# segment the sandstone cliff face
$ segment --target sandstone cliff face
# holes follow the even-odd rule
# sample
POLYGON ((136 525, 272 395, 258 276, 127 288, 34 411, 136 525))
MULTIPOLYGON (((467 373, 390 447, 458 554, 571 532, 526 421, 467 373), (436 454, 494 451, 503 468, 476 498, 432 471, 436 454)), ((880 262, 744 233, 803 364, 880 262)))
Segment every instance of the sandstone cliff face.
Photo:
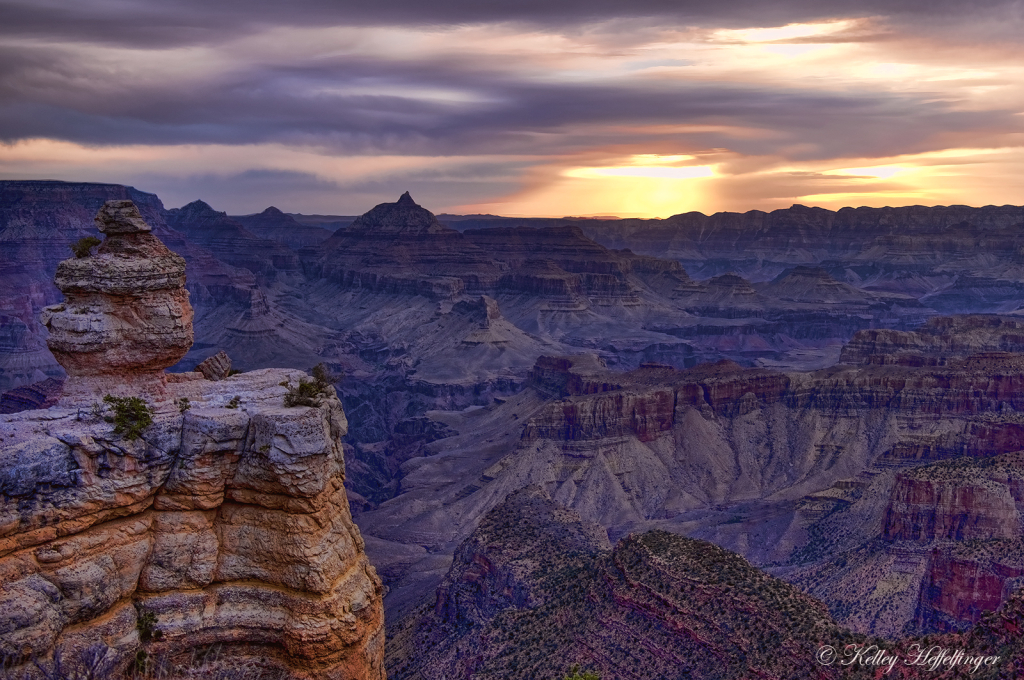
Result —
POLYGON ((1024 507, 1024 453, 1016 452, 982 460, 957 459, 929 465, 898 475, 887 506, 883 536, 896 549, 908 545, 926 551, 927 570, 922 580, 915 624, 919 629, 947 631, 965 629, 980 621, 985 611, 994 611, 1007 601, 1024 575, 1024 544, 1021 511, 1024 507))
POLYGON ((382 587, 362 550, 362 540, 349 515, 340 441, 347 424, 339 403, 332 396, 319 407, 281 408, 285 381, 297 382, 303 373, 268 369, 214 383, 199 379, 173 384, 166 399, 155 403, 154 423, 135 441, 114 435, 104 418, 91 415, 90 404, 4 416, 0 423, 0 499, 0 655, 15 662, 37 656, 45 661, 57 650, 74 662, 90 647, 100 643, 120 673, 130 667, 140 647, 153 657, 184 664, 194 651, 217 645, 226 665, 254 659, 293 678, 382 678, 383 628, 382 587), (143 645, 139 637, 139 615, 153 613, 164 639, 143 645), (181 414, 174 399, 189 397, 192 407, 181 414), (241 398, 239 408, 228 408, 235 395, 241 398))
POLYGON ((145 230, 145 224, 131 203, 111 202, 99 213, 107 239, 97 256, 75 260, 59 270, 69 301, 49 313, 58 353, 72 377, 94 387, 125 384, 135 374, 149 377, 133 384, 148 401, 148 415, 105 404, 87 390, 65 392, 58 406, 0 417, 0 659, 19 676, 40 677, 61 658, 66 666, 79 667, 98 651, 111 678, 148 658, 174 669, 217 649, 208 665, 258 667, 293 679, 383 679, 382 585, 363 552, 363 541, 351 519, 344 487, 342 437, 348 429, 345 414, 330 387, 315 406, 283 408, 284 393, 306 375, 297 371, 267 369, 210 382, 197 372, 168 378, 159 371, 186 351, 181 338, 192 338, 191 315, 183 285, 183 263, 145 230), (110 319, 130 318, 134 323, 71 325, 62 315, 84 295, 110 319))
POLYGON ((1016 538, 1022 534, 1022 516, 1020 510, 1024 508, 1024 454, 1007 454, 985 462, 957 460, 928 466, 898 475, 890 499, 882 536, 889 540, 906 540, 928 542, 938 540, 964 541, 974 539, 1016 538))

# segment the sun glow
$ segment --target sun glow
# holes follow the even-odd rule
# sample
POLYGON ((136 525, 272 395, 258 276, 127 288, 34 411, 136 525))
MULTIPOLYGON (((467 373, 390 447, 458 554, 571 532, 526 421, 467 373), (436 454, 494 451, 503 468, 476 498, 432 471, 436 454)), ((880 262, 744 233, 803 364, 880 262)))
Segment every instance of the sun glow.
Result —
POLYGON ((158 192, 170 205, 201 194, 219 208, 255 212, 277 198, 248 188, 248 175, 305 177, 301 204, 316 196, 318 211, 348 214, 407 189, 435 210, 539 215, 594 214, 668 215, 684 211, 770 209, 795 203, 1024 202, 1017 180, 1024 168, 1024 93, 1020 72, 1021 45, 1010 40, 983 44, 882 15, 781 25, 683 24, 619 17, 565 29, 500 21, 429 25, 256 25, 218 41, 169 41, 166 47, 116 42, 60 41, 34 36, 9 37, 3 44, 26 58, 5 83, 25 82, 21 99, 0 108, 15 122, 0 149, 0 176, 118 182, 158 192))
POLYGON ((843 20, 839 21, 816 23, 796 23, 778 27, 738 29, 722 29, 712 33, 715 39, 725 42, 763 43, 802 40, 813 38, 826 38, 850 29, 858 24, 859 20, 843 20))
POLYGON ((565 177, 586 178, 619 177, 631 177, 661 179, 691 179, 714 176, 713 169, 709 166, 668 167, 662 166, 618 166, 612 167, 580 168, 568 170, 563 173, 565 177))

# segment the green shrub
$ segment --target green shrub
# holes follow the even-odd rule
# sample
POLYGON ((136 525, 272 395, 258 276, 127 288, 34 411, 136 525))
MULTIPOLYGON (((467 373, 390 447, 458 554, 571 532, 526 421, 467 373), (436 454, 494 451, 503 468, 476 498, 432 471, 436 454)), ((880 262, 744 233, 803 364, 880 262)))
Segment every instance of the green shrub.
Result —
POLYGON ((302 378, 297 386, 293 386, 289 383, 282 383, 287 387, 288 391, 284 398, 284 406, 288 407, 303 406, 318 406, 323 398, 329 394, 329 390, 335 382, 339 381, 341 378, 330 373, 325 364, 321 363, 312 369, 313 381, 302 378))
POLYGON ((141 642, 146 643, 152 640, 159 641, 164 637, 162 631, 156 628, 157 617, 153 612, 140 609, 137 618, 137 628, 141 642))
POLYGON ((600 680, 600 676, 596 673, 592 671, 581 671, 578 664, 571 667, 568 673, 563 680, 600 680))
POLYGON ((191 408, 190 400, 186 397, 183 397, 176 400, 175 402, 178 407, 180 412, 183 413, 191 408))
POLYGON ((114 422, 114 434, 123 434, 126 439, 133 440, 139 437, 143 431, 152 424, 153 409, 142 399, 138 397, 115 397, 108 394, 103 398, 104 402, 111 405, 114 411, 113 417, 107 417, 108 422, 114 422))
POLYGON ((91 249, 101 244, 101 240, 94 236, 85 236, 69 246, 76 258, 82 259, 91 256, 91 249))
POLYGON ((241 399, 239 395, 235 395, 228 403, 225 408, 233 409, 237 409, 240 403, 241 399))
POLYGON ((327 387, 332 386, 336 383, 341 381, 343 377, 331 373, 328 368, 324 363, 320 363, 312 368, 311 372, 313 376, 315 384, 322 390, 326 391, 327 387))

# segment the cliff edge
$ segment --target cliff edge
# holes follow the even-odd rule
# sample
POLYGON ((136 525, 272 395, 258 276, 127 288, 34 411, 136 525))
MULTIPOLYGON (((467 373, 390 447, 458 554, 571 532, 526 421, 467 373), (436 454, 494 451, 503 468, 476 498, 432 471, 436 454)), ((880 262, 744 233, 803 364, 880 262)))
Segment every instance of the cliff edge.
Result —
POLYGON ((284 407, 284 396, 308 378, 299 370, 265 369, 210 382, 200 374, 163 374, 192 344, 192 320, 181 263, 149 231, 129 201, 101 209, 107 238, 97 253, 63 263, 57 277, 67 302, 45 312, 56 357, 69 372, 69 388, 55 407, 0 416, 0 667, 20 678, 44 677, 58 666, 110 677, 161 670, 161 677, 187 677, 198 666, 249 670, 251 676, 301 679, 378 680, 384 679, 382 584, 363 552, 363 541, 351 518, 343 484, 345 474, 341 442, 348 422, 332 387, 323 385, 308 406, 284 407))

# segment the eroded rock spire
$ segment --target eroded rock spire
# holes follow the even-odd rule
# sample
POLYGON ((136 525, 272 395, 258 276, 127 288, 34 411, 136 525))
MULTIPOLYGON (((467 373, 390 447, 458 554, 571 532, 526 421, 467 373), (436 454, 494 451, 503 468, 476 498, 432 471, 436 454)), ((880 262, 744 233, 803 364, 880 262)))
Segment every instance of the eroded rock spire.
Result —
POLYGON ((58 265, 54 281, 65 297, 64 303, 45 308, 41 318, 49 333, 47 343, 52 353, 69 375, 68 389, 84 389, 90 384, 107 391, 118 384, 162 384, 164 369, 178 362, 189 350, 193 341, 193 312, 185 286, 185 260, 171 251, 154 235, 134 204, 127 199, 106 202, 94 220, 105 238, 94 255, 69 258, 58 265))

